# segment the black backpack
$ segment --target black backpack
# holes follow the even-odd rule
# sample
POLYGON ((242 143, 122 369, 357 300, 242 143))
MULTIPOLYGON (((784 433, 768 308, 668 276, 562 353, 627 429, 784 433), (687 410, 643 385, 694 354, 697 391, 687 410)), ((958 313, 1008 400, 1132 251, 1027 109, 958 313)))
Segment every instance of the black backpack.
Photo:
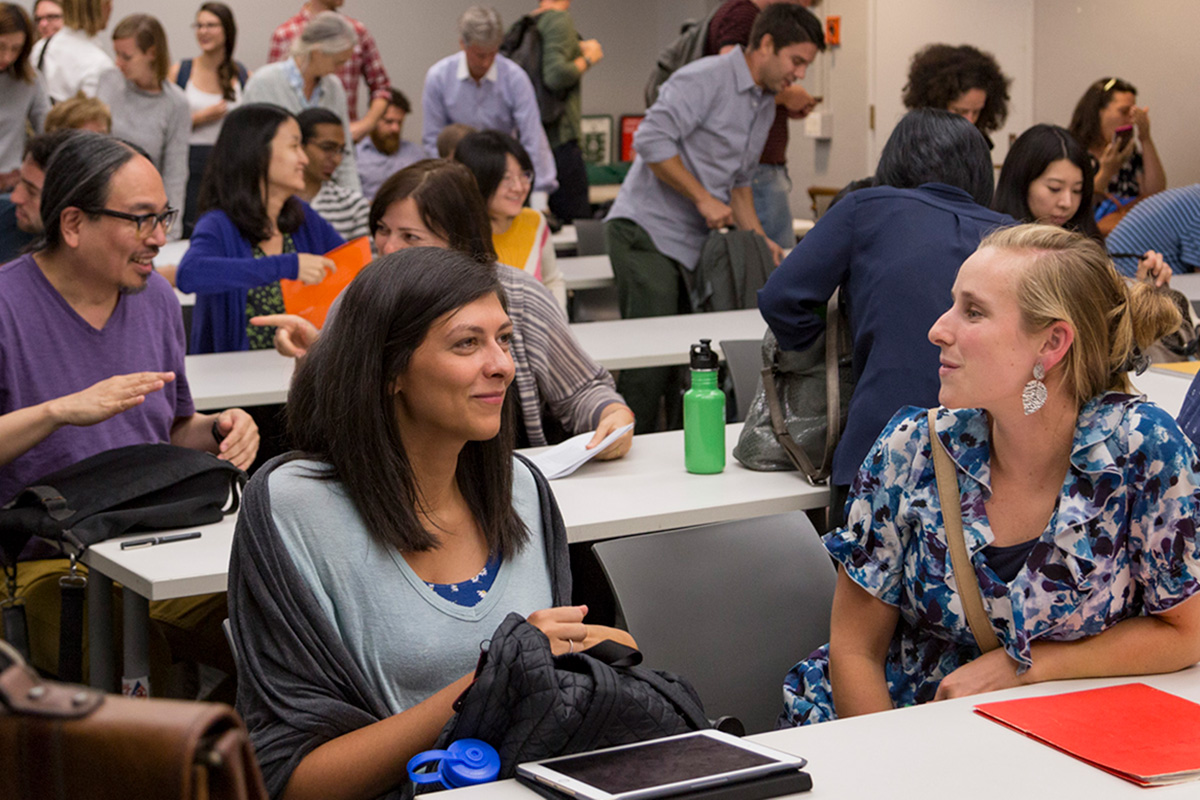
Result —
POLYGON ((501 760, 500 779, 512 778, 519 763, 667 736, 711 727, 695 689, 680 676, 639 666, 641 652, 609 640, 582 652, 553 656, 545 634, 513 612, 500 624, 483 654, 473 683, 455 702, 456 715, 445 726, 436 746, 441 749, 462 738, 478 738, 497 749, 501 760))
POLYGON ((700 21, 688 20, 682 25, 680 36, 660 53, 645 88, 645 101, 647 110, 654 104, 662 85, 676 70, 704 56, 711 21, 722 6, 719 5, 700 21))
MULTIPOLYGON (((247 473, 212 454, 168 444, 143 444, 104 451, 40 479, 22 491, 0 510, 0 566, 4 567, 11 590, 15 585, 15 569, 20 553, 34 535, 57 545, 65 554, 70 546, 78 557, 88 546, 127 532, 197 526, 219 522, 225 513, 236 512, 247 473)), ((81 629, 82 585, 64 591, 64 641, 71 649, 60 648, 60 679, 78 681, 81 670, 81 643, 73 629, 81 629)), ((5 629, 8 640, 28 657, 22 606, 5 608, 5 629)))
POLYGON ((532 15, 525 15, 511 26, 499 47, 499 52, 518 65, 529 75, 539 107, 543 125, 548 126, 557 122, 566 111, 566 100, 569 92, 554 91, 544 85, 542 75, 542 58, 543 54, 541 37, 537 29, 537 17, 532 15))

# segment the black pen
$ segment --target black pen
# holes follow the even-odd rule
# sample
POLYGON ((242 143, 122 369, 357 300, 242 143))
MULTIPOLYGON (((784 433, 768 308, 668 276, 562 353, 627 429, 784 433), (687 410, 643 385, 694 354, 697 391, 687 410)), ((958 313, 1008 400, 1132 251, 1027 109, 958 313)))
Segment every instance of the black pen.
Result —
POLYGON ((166 535, 122 542, 121 549, 123 550, 189 540, 200 538, 202 534, 198 530, 196 532, 166 535))

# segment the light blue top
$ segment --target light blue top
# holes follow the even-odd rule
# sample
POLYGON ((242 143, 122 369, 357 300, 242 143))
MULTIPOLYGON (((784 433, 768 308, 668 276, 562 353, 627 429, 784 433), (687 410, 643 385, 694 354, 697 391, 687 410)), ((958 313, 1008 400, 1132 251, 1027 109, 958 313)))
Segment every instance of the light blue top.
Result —
POLYGON ((533 161, 536 190, 551 193, 558 188, 556 167, 542 123, 540 111, 531 81, 522 68, 504 56, 497 55, 492 66, 478 83, 470 77, 464 53, 460 51, 437 62, 427 71, 422 99, 424 117, 423 124, 422 145, 428 157, 437 157, 436 138, 443 128, 453 123, 470 125, 478 130, 497 130, 517 137, 533 161))
POLYGON ((373 199, 379 188, 385 180, 398 171, 424 158, 425 154, 420 146, 405 140, 400 141, 399 149, 389 156, 379 151, 369 136, 359 142, 356 148, 357 169, 362 187, 362 194, 369 200, 373 199))
POLYGON ((638 224, 649 234, 658 250, 693 271, 709 229, 704 219, 690 200, 655 177, 648 165, 679 156, 690 173, 716 198, 728 204, 732 189, 750 185, 775 115, 774 95, 757 86, 746 63, 744 52, 739 46, 724 55, 699 59, 675 72, 662 87, 657 101, 648 111, 633 139, 637 156, 606 219, 626 218, 638 224))
MULTIPOLYGON (((1200 270, 1200 184, 1193 184, 1160 192, 1144 199, 1128 212, 1106 239, 1106 245, 1110 253, 1134 253, 1141 254, 1150 249, 1161 252, 1174 273, 1188 273, 1200 270)), ((1136 276, 1138 262, 1136 258, 1113 258, 1118 272, 1130 277, 1136 276)))
POLYGON ((394 714, 410 708, 476 668, 481 642, 488 640, 510 611, 526 615, 553 605, 537 489, 532 474, 524 464, 514 458, 513 505, 531 536, 519 554, 505 555, 491 588, 478 604, 467 608, 441 597, 418 577, 399 552, 379 545, 370 536, 353 504, 337 482, 315 480, 308 475, 328 467, 318 461, 293 461, 271 472, 269 482, 273 521, 292 561, 356 662, 394 714))

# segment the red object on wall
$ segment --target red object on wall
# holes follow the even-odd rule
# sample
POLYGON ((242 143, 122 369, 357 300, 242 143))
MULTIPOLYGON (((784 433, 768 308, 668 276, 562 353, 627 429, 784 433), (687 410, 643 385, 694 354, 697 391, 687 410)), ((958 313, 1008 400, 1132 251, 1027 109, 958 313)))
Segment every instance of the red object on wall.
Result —
POLYGON ((633 141, 635 133, 645 115, 625 115, 620 118, 620 160, 624 162, 632 161, 635 156, 633 141))
POLYGON ((840 45, 840 15, 833 15, 827 17, 825 21, 825 32, 826 44, 830 46, 835 46, 840 45))

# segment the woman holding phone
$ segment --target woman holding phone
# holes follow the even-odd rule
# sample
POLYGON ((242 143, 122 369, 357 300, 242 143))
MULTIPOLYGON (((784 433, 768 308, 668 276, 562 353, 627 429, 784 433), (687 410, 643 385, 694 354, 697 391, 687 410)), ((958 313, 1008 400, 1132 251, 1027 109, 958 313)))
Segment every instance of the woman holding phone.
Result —
POLYGON ((1094 192, 1098 202, 1096 213, 1097 220, 1137 199, 1159 192, 1166 188, 1165 172, 1152 139, 1148 108, 1136 106, 1137 88, 1117 77, 1105 77, 1090 85, 1075 107, 1069 127, 1070 132, 1091 156, 1095 163, 1094 192))

